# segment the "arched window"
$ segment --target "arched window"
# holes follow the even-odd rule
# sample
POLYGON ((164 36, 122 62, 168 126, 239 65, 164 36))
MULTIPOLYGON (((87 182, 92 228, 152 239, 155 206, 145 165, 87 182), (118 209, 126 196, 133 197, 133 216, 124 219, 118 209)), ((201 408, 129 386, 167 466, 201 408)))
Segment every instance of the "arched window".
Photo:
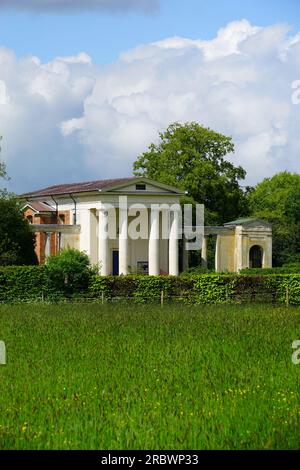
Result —
POLYGON ((259 245, 255 245, 251 247, 249 254, 249 267, 252 268, 262 268, 263 256, 263 250, 259 245))

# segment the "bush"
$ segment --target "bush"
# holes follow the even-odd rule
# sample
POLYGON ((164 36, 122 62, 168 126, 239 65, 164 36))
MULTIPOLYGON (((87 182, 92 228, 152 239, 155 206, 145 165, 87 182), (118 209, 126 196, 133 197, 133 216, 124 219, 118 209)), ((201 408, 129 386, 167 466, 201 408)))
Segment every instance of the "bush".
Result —
POLYGON ((5 302, 9 301, 32 300, 40 300, 48 293, 47 284, 47 279, 44 266, 11 266, 0 268, 0 301, 5 302))
POLYGON ((75 249, 65 249, 56 255, 50 256, 47 260, 45 267, 48 285, 51 290, 55 290, 59 293, 62 293, 68 296, 81 293, 87 290, 89 285, 90 279, 92 272, 88 256, 86 254, 75 249))

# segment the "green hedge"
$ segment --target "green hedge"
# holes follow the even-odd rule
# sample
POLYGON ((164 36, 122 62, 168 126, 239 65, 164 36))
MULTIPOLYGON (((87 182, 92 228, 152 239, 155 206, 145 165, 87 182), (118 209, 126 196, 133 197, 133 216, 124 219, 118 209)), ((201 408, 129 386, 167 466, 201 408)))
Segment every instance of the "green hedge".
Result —
MULTIPOLYGON (((173 301, 199 304, 203 303, 256 302, 265 302, 282 303, 287 302, 291 304, 300 305, 300 274, 243 275, 227 274, 204 274, 175 277, 171 276, 111 276, 103 277, 95 275, 91 276, 88 289, 74 294, 71 299, 77 298, 81 299, 86 298, 101 302, 124 299, 139 303, 159 302, 163 298, 163 302, 173 301)), ((59 300, 68 298, 63 291, 63 285, 61 290, 55 289, 47 276, 47 272, 44 266, 0 267, 0 302, 20 301, 59 300)))
POLYGON ((266 302, 281 303, 287 301, 291 304, 300 305, 300 274, 249 276, 231 274, 227 275, 217 274, 205 274, 203 275, 182 277, 164 276, 138 276, 102 277, 96 276, 90 281, 89 296, 95 299, 129 299, 141 303, 160 301, 162 291, 164 302, 169 300, 190 303, 208 303, 266 302))
POLYGON ((290 265, 280 267, 268 268, 262 268, 264 269, 256 268, 250 268, 244 269, 240 271, 240 274, 253 275, 257 275, 278 274, 300 274, 300 263, 295 264, 288 266, 290 265))
POLYGON ((42 298, 47 293, 48 289, 47 279, 44 266, 9 266, 0 268, 0 301, 29 300, 37 300, 42 298))

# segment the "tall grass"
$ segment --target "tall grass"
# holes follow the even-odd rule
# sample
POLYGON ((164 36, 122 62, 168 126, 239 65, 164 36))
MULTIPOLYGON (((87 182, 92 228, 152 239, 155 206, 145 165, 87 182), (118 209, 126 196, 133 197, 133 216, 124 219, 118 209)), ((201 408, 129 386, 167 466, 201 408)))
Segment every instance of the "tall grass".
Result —
POLYGON ((0 449, 284 449, 300 448, 300 367, 291 363, 292 341, 300 338, 300 322, 299 309, 264 306, 193 306, 175 305, 162 307, 147 305, 35 305, 1 305, 0 310, 0 339, 6 342, 8 365, 0 366, 0 449))

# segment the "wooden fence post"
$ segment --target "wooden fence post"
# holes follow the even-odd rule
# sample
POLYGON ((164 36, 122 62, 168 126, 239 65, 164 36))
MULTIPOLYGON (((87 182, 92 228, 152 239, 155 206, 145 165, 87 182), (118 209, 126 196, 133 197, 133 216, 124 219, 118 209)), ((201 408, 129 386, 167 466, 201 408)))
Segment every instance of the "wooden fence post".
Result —
POLYGON ((290 288, 286 287, 286 303, 285 301, 287 308, 289 305, 289 289, 290 288))
POLYGON ((161 302, 161 306, 163 306, 164 302, 164 292, 162 289, 161 294, 161 300, 160 298, 161 302))

